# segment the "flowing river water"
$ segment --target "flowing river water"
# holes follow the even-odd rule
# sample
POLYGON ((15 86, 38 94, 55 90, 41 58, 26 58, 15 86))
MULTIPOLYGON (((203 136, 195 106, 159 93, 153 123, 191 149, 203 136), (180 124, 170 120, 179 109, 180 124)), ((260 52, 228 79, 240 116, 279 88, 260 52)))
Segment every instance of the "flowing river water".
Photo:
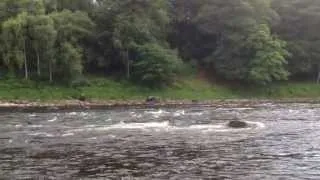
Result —
POLYGON ((155 179, 190 179, 194 180, 203 179, 298 179, 320 179, 320 104, 274 104, 270 103, 244 107, 236 105, 232 107, 204 107, 165 109, 138 109, 48 113, 0 113, 0 179, 140 179, 144 180, 155 179), (229 120, 239 119, 249 123, 250 127, 243 129, 233 129, 226 126, 229 120))

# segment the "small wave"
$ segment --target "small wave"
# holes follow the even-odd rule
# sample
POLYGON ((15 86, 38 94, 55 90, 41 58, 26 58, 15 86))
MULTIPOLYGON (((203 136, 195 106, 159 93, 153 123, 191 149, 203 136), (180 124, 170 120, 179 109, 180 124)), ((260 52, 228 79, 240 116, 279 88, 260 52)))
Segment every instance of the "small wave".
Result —
POLYGON ((81 111, 80 116, 84 117, 89 115, 89 113, 87 112, 82 112, 81 111))
POLYGON ((27 127, 34 128, 40 128, 44 126, 42 125, 30 125, 27 127))
POLYGON ((74 136, 76 134, 72 133, 67 133, 60 135, 63 137, 74 136))
POLYGON ((188 113, 188 115, 195 116, 201 116, 205 113, 203 112, 194 112, 192 113, 188 113))
POLYGON ((55 117, 47 121, 49 122, 53 122, 57 121, 58 118, 55 116, 55 117))
POLYGON ((169 126, 169 122, 167 121, 163 122, 157 122, 141 123, 124 123, 122 122, 118 124, 112 125, 106 128, 111 129, 135 129, 152 128, 168 128, 169 126))
POLYGON ((151 114, 154 118, 158 118, 163 115, 165 114, 169 114, 170 112, 165 111, 161 109, 157 111, 148 111, 144 113, 147 114, 151 114))
POLYGON ((104 131, 120 129, 161 129, 170 128, 169 122, 167 121, 165 122, 159 122, 141 123, 128 123, 120 122, 120 123, 109 126, 100 126, 100 127, 93 125, 85 126, 82 128, 73 129, 66 132, 69 133, 83 132, 96 131, 104 131))
POLYGON ((176 112, 172 115, 175 117, 176 117, 180 116, 185 115, 185 111, 184 110, 180 110, 176 112))
POLYGON ((258 122, 246 122, 250 125, 249 126, 248 128, 238 129, 229 128, 226 124, 199 124, 187 126, 178 126, 172 125, 169 121, 166 121, 162 122, 158 122, 136 123, 126 123, 122 122, 108 126, 102 126, 88 125, 81 128, 69 130, 67 133, 81 132, 98 131, 119 130, 123 129, 140 130, 149 130, 158 132, 161 131, 188 131, 209 132, 218 132, 239 131, 255 129, 260 129, 265 128, 265 124, 258 122))
POLYGON ((92 138, 88 138, 88 140, 97 140, 97 137, 90 137, 92 138))
POLYGON ((111 121, 113 120, 110 118, 109 118, 105 120, 106 122, 111 121))
POLYGON ((131 117, 136 118, 141 118, 143 116, 140 114, 135 113, 137 112, 132 112, 130 113, 131 117))
POLYGON ((90 125, 86 125, 83 127, 88 128, 93 128, 98 126, 93 124, 92 124, 90 125))
POLYGON ((36 117, 38 115, 34 114, 29 114, 29 117, 36 117))
POLYGON ((255 127, 257 129, 262 129, 266 128, 266 125, 264 123, 260 122, 249 121, 245 121, 246 123, 250 125, 255 127))
MULTIPOLYGON (((226 127, 222 125, 221 125, 203 124, 205 125, 192 125, 185 128, 187 129, 202 130, 217 129, 223 129, 226 127)), ((182 129, 184 129, 183 127, 182 129)))
POLYGON ((159 122, 139 123, 121 123, 117 124, 107 127, 96 128, 95 130, 100 131, 106 130, 125 129, 136 129, 149 130, 153 130, 157 132, 164 131, 186 131, 207 132, 223 132, 232 131, 233 129, 228 128, 222 124, 216 124, 218 125, 210 124, 197 125, 183 126, 178 126, 170 125, 169 121, 164 121, 166 122, 159 122))
POLYGON ((140 114, 131 114, 131 117, 136 118, 141 118, 143 116, 140 114))
POLYGON ((37 132, 35 133, 31 133, 27 135, 34 136, 41 136, 50 137, 54 137, 54 135, 49 133, 43 132, 37 132))
POLYGON ((73 116, 77 115, 77 112, 72 112, 68 113, 68 115, 73 116))
POLYGON ((255 108, 243 107, 238 107, 236 108, 231 108, 234 110, 241 110, 239 111, 244 110, 253 110, 255 108))

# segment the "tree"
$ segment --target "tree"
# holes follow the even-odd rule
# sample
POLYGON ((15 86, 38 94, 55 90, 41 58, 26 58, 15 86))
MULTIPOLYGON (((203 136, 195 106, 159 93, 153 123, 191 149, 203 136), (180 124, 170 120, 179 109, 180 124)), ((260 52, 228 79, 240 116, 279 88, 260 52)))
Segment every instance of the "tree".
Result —
POLYGON ((94 6, 94 0, 45 0, 45 4, 47 11, 48 12, 61 11, 65 10, 78 11, 80 10, 86 12, 91 12, 91 11, 94 6))
MULTIPOLYGON (((129 0, 117 1, 107 0, 100 3, 97 14, 97 20, 99 25, 99 32, 98 34, 100 45, 105 45, 109 46, 111 45, 102 41, 108 40, 112 42, 111 46, 117 55, 112 54, 112 56, 119 60, 116 64, 122 64, 125 70, 127 78, 130 78, 131 71, 131 66, 137 46, 147 43, 155 43, 166 44, 166 34, 167 36, 166 28, 169 22, 169 17, 167 9, 168 7, 168 2, 164 0, 153 0, 155 1, 143 0, 139 1, 135 0, 129 0)), ((105 57, 105 59, 114 59, 109 57, 105 57)))
MULTIPOLYGON (((37 16, 29 16, 28 21, 29 27, 28 29, 28 33, 30 37, 32 45, 36 54, 37 63, 37 73, 40 78, 41 74, 41 64, 46 64, 50 67, 53 62, 51 53, 50 52, 54 48, 54 44, 56 41, 57 32, 54 28, 54 24, 52 18, 51 20, 50 16, 44 15, 39 15, 37 16), (41 62, 41 59, 47 62, 41 62)), ((49 77, 50 81, 52 81, 52 76, 49 77)))
MULTIPOLYGON (((87 14, 79 11, 75 12, 70 11, 66 10, 61 12, 56 12, 49 15, 53 20, 55 28, 57 32, 57 36, 55 44, 56 51, 55 52, 55 58, 57 62, 58 69, 57 70, 59 76, 62 76, 66 73, 59 70, 64 69, 64 70, 68 69, 67 73, 69 78, 73 78, 74 76, 79 74, 79 71, 82 71, 82 61, 83 53, 82 49, 80 45, 82 40, 86 37, 89 36, 94 26, 94 24, 87 14), (76 73, 72 75, 70 73, 76 73)), ((51 72, 50 70, 51 78, 53 71, 50 65, 51 72)))
POLYGON ((258 26, 250 36, 245 43, 251 52, 250 56, 251 58, 248 67, 249 70, 248 75, 248 80, 258 84, 264 84, 272 82, 275 80, 288 80, 289 73, 285 66, 287 63, 286 59, 289 55, 288 51, 285 49, 286 45, 285 42, 278 39, 272 36, 270 30, 268 26, 264 24, 258 26))
POLYGON ((81 75, 83 67, 82 66, 82 50, 78 47, 75 46, 70 43, 66 42, 64 42, 58 50, 57 53, 57 62, 58 70, 57 68, 58 73, 62 78, 63 79, 68 81, 72 80, 81 75))
POLYGON ((248 65, 250 64, 250 60, 255 56, 255 50, 250 50, 251 44, 244 43, 260 25, 261 24, 266 24, 263 26, 268 26, 270 21, 276 18, 276 14, 270 7, 270 1, 250 0, 215 0, 213 1, 208 1, 206 5, 201 7, 194 20, 201 33, 212 41, 208 44, 212 46, 206 49, 206 57, 202 58, 205 63, 211 65, 210 70, 214 69, 215 73, 224 79, 233 80, 237 80, 248 81, 248 65))
POLYGON ((292 56, 288 60, 289 65, 289 69, 293 77, 301 76, 318 77, 318 82, 320 79, 320 47, 319 49, 320 41, 320 35, 318 32, 320 25, 319 18, 320 20, 320 2, 311 0, 297 0, 293 1, 287 0, 273 0, 273 6, 281 18, 281 23, 276 24, 273 28, 275 32, 283 39, 288 42, 288 48, 292 56))
POLYGON ((201 60, 211 54, 215 45, 215 37, 210 34, 202 32, 197 24, 196 19, 203 7, 207 5, 208 0, 196 1, 198 0, 172 0, 171 3, 170 13, 171 17, 170 28, 169 41, 172 47, 177 48, 181 57, 186 61, 196 59, 199 64, 202 64, 201 60))
POLYGON ((26 34, 27 18, 28 14, 26 13, 22 13, 17 16, 18 17, 8 19, 8 20, 3 23, 2 30, 2 39, 4 51, 3 54, 3 58, 4 62, 12 73, 14 70, 15 66, 17 66, 21 69, 23 65, 24 67, 25 80, 26 79, 30 78, 29 77, 26 47, 26 41, 28 40, 26 34))

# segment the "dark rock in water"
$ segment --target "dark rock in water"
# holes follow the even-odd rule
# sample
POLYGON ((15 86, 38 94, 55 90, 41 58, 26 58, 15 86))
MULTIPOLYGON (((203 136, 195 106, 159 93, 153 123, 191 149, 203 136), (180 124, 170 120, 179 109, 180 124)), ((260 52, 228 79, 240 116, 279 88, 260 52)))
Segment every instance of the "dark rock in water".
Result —
POLYGON ((156 97, 152 96, 148 96, 150 97, 147 97, 146 102, 149 103, 159 103, 160 101, 160 99, 156 97))
POLYGON ((233 128, 244 128, 248 127, 248 124, 246 122, 237 120, 233 120, 235 121, 230 121, 227 125, 228 127, 233 128))

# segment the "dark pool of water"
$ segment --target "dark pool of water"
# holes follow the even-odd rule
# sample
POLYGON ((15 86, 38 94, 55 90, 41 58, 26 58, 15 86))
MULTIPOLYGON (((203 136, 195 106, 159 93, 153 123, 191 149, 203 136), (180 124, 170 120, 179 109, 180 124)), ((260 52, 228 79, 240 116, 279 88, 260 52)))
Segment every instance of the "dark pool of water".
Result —
POLYGON ((262 104, 254 107, 218 108, 160 109, 74 112, 62 113, 4 113, 0 114, 0 179, 136 179, 244 179, 320 179, 320 105, 314 104, 262 104), (251 127, 244 129, 230 129, 225 125, 229 120, 240 119, 248 122, 251 127))

